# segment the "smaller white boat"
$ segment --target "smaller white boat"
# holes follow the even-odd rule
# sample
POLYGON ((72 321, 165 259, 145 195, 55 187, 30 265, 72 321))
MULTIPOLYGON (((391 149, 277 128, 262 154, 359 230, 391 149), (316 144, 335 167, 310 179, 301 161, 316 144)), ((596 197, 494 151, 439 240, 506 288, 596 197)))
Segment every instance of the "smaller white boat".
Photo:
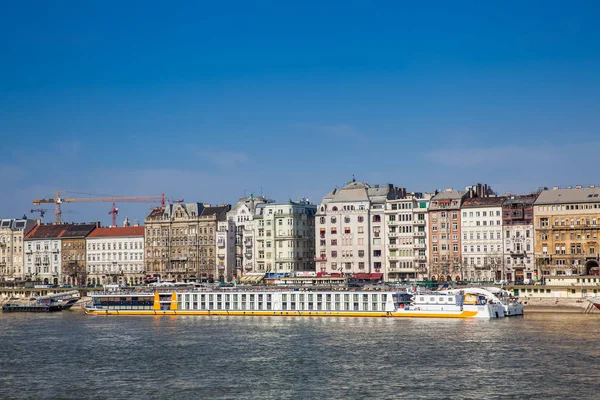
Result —
POLYGON ((600 309, 600 298, 596 297, 588 297, 587 300, 594 306, 598 309, 600 309))
POLYGON ((524 314, 523 305, 518 298, 513 296, 507 291, 503 289, 495 287, 488 287, 484 288, 474 287, 467 287, 469 288, 454 289, 448 290, 445 292, 452 293, 477 294, 485 297, 490 303, 502 305, 504 312, 504 316, 516 316, 524 314))

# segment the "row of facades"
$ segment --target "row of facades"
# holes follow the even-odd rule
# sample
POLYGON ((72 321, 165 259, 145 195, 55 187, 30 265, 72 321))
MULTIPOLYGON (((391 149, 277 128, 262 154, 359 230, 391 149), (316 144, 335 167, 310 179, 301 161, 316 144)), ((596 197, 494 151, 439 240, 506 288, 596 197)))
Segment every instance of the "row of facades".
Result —
POLYGON ((470 186, 463 191, 449 189, 431 193, 410 193, 393 185, 371 185, 353 180, 346 185, 327 194, 318 206, 305 200, 277 203, 261 196, 251 196, 240 199, 234 206, 226 205, 215 206, 199 203, 172 204, 153 210, 145 220, 145 225, 103 228, 97 224, 43 224, 31 219, 0 219, 0 280, 31 280, 49 283, 96 284, 111 282, 136 284, 155 279, 178 281, 229 281, 247 276, 284 275, 325 275, 338 274, 363 279, 394 281, 430 279, 437 280, 479 281, 504 280, 511 282, 537 280, 544 276, 584 274, 598 274, 598 235, 600 228, 600 187, 585 187, 543 189, 532 194, 497 196, 485 185, 470 186))

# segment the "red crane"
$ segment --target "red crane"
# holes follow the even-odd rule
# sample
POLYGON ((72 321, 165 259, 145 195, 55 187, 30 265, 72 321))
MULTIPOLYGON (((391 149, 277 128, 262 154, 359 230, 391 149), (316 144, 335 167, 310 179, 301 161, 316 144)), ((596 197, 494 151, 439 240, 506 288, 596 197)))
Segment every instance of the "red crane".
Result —
MULTIPOLYGON (((166 202, 164 193, 160 196, 124 196, 102 197, 93 197, 87 198, 83 197, 79 198, 64 198, 60 196, 60 191, 56 191, 55 194, 56 194, 55 198, 41 199, 33 200, 33 205, 39 205, 43 203, 55 203, 55 223, 58 224, 62 223, 62 214, 61 205, 64 201, 65 203, 80 202, 113 202, 113 210, 108 213, 113 215, 113 225, 116 225, 116 216, 118 213, 118 209, 116 209, 116 202, 135 202, 160 203, 161 208, 165 207, 166 202)), ((183 199, 179 200, 171 200, 168 202, 179 203, 184 203, 183 199)))

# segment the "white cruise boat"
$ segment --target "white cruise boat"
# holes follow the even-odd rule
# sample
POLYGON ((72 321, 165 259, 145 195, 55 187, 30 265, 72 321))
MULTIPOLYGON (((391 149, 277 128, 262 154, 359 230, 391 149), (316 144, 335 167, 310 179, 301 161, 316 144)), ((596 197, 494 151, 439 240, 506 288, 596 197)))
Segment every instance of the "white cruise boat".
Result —
POLYGON ((444 293, 456 293, 473 294, 483 296, 490 302, 497 304, 501 304, 504 310, 504 316, 516 316, 524 314, 523 305, 517 298, 513 296, 507 291, 503 289, 495 287, 488 287, 484 288, 474 287, 467 287, 469 288, 452 289, 444 291, 444 293))
POLYGON ((181 290, 157 289, 153 291, 144 291, 98 292, 89 294, 93 300, 83 307, 87 314, 100 315, 199 315, 222 316, 297 316, 320 317, 385 317, 398 318, 405 317, 428 318, 482 318, 487 319, 504 317, 504 308, 479 294, 445 294, 433 292, 412 294, 405 292, 374 290, 353 291, 349 290, 313 291, 291 290, 181 290))

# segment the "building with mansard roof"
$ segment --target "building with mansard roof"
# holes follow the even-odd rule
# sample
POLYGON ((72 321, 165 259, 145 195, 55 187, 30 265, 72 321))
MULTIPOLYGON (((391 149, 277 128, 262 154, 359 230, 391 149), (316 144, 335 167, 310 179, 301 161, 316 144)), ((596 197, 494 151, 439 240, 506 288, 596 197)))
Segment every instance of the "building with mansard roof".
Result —
POLYGON ((247 197, 240 198, 227 214, 226 220, 219 222, 217 234, 217 276, 220 281, 230 281, 235 278, 239 280, 245 273, 256 272, 255 226, 254 217, 257 207, 264 204, 273 203, 275 202, 262 196, 251 195, 247 197))
POLYGON ((550 190, 542 190, 534 203, 535 245, 535 256, 538 276, 582 275, 599 275, 599 268, 600 200, 600 188, 593 186, 588 187, 576 186, 563 189, 556 187, 550 190))
POLYGON ((23 279, 24 273, 24 237, 38 224, 35 220, 23 218, 24 219, 4 219, 0 220, 0 280, 19 280, 23 279))
POLYGON ((354 276, 362 280, 378 280, 387 279, 387 238, 385 222, 385 205, 388 200, 399 198, 405 195, 405 190, 390 185, 370 185, 353 179, 341 188, 333 190, 325 196, 318 207, 315 217, 316 251, 316 272, 325 274, 340 273, 349 276, 354 276))
POLYGON ((24 279, 49 284, 58 284, 63 282, 62 267, 62 252, 61 237, 73 224, 41 224, 35 226, 26 236, 24 240, 25 254, 24 279))
POLYGON ((173 281, 192 280, 211 282, 215 280, 217 271, 216 254, 216 235, 218 222, 225 220, 227 212, 231 209, 230 205, 211 206, 211 204, 193 203, 170 204, 163 208, 157 208, 152 211, 145 220, 146 231, 145 260, 147 279, 152 280, 156 279, 173 281))

